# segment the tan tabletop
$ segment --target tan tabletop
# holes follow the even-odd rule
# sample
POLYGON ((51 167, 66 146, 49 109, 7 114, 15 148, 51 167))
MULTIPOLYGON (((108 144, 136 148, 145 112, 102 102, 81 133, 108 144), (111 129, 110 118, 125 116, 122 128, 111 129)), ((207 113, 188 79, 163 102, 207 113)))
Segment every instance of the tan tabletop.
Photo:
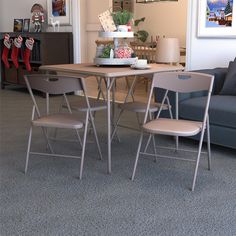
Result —
POLYGON ((142 70, 138 69, 132 69, 131 67, 127 66, 97 66, 93 64, 90 64, 86 63, 84 64, 72 64, 50 65, 44 65, 40 67, 40 70, 53 71, 62 72, 66 72, 70 74, 82 74, 87 76, 90 75, 99 76, 109 78, 120 77, 131 76, 149 74, 157 73, 158 72, 171 71, 184 70, 183 66, 179 65, 173 66, 175 65, 161 64, 149 64, 150 68, 151 69, 146 69, 142 70))
POLYGON ((44 65, 40 67, 40 71, 41 70, 49 72, 53 71, 59 74, 78 76, 82 76, 86 77, 89 76, 93 76, 104 77, 107 82, 106 96, 107 102, 107 125, 108 135, 107 139, 108 147, 108 173, 111 173, 111 120, 110 97, 110 92, 116 78, 130 76, 136 76, 143 75, 152 74, 160 72, 175 71, 179 71, 184 69, 184 67, 180 65, 156 64, 149 64, 150 68, 142 70, 140 69, 133 69, 128 66, 98 66, 91 64, 85 63, 87 64, 72 64, 50 65, 44 65))

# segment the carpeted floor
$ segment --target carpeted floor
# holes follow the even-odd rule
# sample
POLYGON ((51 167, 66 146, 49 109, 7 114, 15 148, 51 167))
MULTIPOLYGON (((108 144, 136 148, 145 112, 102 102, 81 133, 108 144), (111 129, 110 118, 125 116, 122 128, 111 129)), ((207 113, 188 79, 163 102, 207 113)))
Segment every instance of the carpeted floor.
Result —
MULTIPOLYGON (((0 236, 67 235, 179 235, 236 235, 236 151, 228 149, 212 146, 213 164, 212 171, 208 171, 206 157, 201 160, 195 192, 190 191, 193 173, 193 165, 189 163, 167 160, 160 160, 156 163, 147 159, 140 158, 135 181, 131 182, 130 178, 139 136, 136 132, 120 129, 121 143, 114 142, 112 148, 112 175, 106 175, 107 162, 106 157, 106 123, 105 115, 100 113, 96 118, 96 122, 104 156, 104 161, 98 161, 95 143, 89 143, 86 154, 83 179, 78 180, 80 160, 70 159, 38 157, 31 157, 27 175, 23 174, 31 109, 31 101, 28 94, 21 90, 13 89, 0 90, 0 139, 0 236)), ((45 145, 39 130, 35 130, 33 146, 35 150, 44 149, 45 145)), ((67 144, 61 143, 55 147, 60 151, 68 151, 76 153, 79 148, 74 144, 67 144)), ((195 142, 183 139, 184 147, 195 148, 195 142)), ((168 138, 161 138, 160 143, 171 146, 173 140, 168 138)), ((127 115, 125 121, 133 125, 135 116, 127 115)), ((63 136, 72 136, 72 134, 62 132, 63 136)), ((56 96, 54 100, 60 100, 56 96)), ((41 97, 41 102, 45 101, 41 97)))

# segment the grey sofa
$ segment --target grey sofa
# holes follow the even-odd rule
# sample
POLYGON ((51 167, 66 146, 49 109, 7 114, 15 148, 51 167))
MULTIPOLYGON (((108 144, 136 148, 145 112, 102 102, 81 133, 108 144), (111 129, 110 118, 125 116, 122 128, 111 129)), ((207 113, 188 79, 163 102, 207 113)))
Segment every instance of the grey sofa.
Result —
MULTIPOLYGON (((199 70, 194 72, 198 72, 215 75, 213 91, 211 98, 209 110, 210 123, 211 143, 219 145, 236 149, 236 95, 222 95, 222 89, 228 72, 228 68, 214 68, 216 69, 199 70)), ((179 117, 185 119, 191 119, 198 120, 202 119, 204 108, 206 96, 205 92, 197 92, 199 93, 183 94, 179 94, 179 117)), ((156 98, 159 102, 163 96, 164 91, 160 89, 155 90, 156 98)), ((175 112, 175 98, 174 94, 169 94, 170 101, 172 106, 173 112, 175 112)), ((162 115, 167 116, 163 111, 162 115)), ((192 138, 198 139, 198 137, 194 137, 192 138)), ((236 82, 236 76, 235 79, 236 82)))

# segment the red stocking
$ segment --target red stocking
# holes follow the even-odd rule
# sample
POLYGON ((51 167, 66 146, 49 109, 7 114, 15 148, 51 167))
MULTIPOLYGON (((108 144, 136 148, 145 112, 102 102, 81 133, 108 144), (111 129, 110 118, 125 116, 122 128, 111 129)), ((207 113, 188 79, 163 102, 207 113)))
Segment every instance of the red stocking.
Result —
POLYGON ((23 40, 21 36, 19 35, 18 37, 14 39, 14 42, 11 55, 11 60, 12 58, 13 63, 17 69, 19 67, 18 60, 19 49, 21 48, 22 42, 23 40))
POLYGON ((2 59, 6 68, 7 68, 11 67, 9 66, 8 57, 9 50, 11 46, 10 37, 9 33, 8 35, 7 33, 4 37, 4 47, 2 55, 2 59))
POLYGON ((29 60, 30 60, 30 55, 33 48, 34 40, 33 38, 30 38, 25 41, 26 48, 24 52, 23 58, 27 71, 31 71, 31 68, 29 60))

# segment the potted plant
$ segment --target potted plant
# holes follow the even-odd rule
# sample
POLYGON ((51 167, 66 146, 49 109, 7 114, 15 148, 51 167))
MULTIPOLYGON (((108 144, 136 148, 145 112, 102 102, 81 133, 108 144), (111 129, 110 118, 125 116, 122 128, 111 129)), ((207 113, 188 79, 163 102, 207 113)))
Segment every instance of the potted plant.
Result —
POLYGON ((130 12, 125 10, 123 11, 112 12, 111 14, 115 24, 117 26, 117 30, 120 31, 126 32, 128 31, 128 27, 127 24, 129 24, 133 17, 133 14, 130 12))
POLYGON ((144 43, 147 39, 149 35, 149 33, 147 31, 143 30, 139 30, 138 26, 139 26, 140 23, 145 21, 145 17, 143 17, 134 21, 134 26, 137 27, 137 32, 133 35, 135 35, 137 39, 144 43))

